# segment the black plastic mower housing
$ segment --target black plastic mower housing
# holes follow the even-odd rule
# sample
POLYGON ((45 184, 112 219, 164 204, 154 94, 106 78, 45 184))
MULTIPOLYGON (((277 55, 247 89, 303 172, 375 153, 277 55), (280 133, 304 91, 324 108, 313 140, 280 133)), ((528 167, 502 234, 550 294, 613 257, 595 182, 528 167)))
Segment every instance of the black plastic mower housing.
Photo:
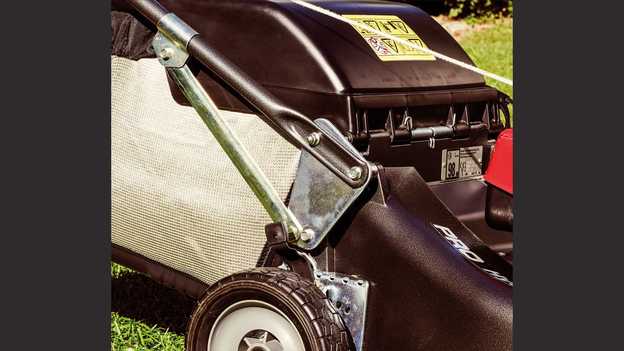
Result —
MULTIPOLYGON (((427 181, 440 180, 441 149, 482 145, 486 147, 483 166, 488 166, 488 140, 503 128, 501 120, 501 94, 495 89, 487 86, 480 75, 439 59, 423 60, 382 61, 353 26, 311 11, 287 0, 161 0, 162 5, 182 18, 196 30, 205 42, 228 59, 255 81, 267 89, 282 102, 312 119, 323 117, 333 122, 368 159, 389 167, 415 166, 427 181), (453 133, 438 137, 436 151, 428 147, 430 136, 414 129, 449 125, 453 133), (408 115, 412 120, 405 124, 408 115)), ((467 63, 474 64, 466 53, 441 25, 419 8, 406 4, 386 1, 371 0, 367 1, 309 1, 341 15, 391 15, 399 18, 420 37, 428 48, 467 63)), ((254 110, 216 76, 197 65, 197 77, 220 108, 244 112, 254 110)), ((188 104, 174 83, 170 82, 173 95, 180 104, 188 104)), ((129 11, 123 2, 113 1, 113 9, 129 11)))
MULTIPOLYGON (((213 0, 195 1, 165 1, 163 5, 182 16, 214 47, 259 83, 269 88, 285 102, 312 116, 334 117, 340 126, 346 129, 349 115, 354 112, 349 107, 350 102, 357 108, 394 107, 488 99, 495 96, 495 90, 486 87, 480 75, 442 61, 381 61, 353 27, 301 7, 289 1, 217 1, 213 0), (422 94, 435 89, 436 94, 422 94), (453 93, 447 90, 458 90, 453 93)), ((468 63, 473 63, 456 41, 431 17, 416 7, 404 4, 382 1, 311 1, 340 14, 375 15, 394 15, 399 17, 417 33, 429 48, 468 63)))

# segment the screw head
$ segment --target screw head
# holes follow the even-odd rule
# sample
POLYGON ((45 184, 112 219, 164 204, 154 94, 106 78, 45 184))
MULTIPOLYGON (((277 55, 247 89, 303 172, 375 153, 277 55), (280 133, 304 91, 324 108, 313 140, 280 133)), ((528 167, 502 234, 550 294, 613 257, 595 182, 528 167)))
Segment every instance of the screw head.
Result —
POLYGON ((320 143, 321 137, 321 133, 317 132, 313 132, 307 136, 307 141, 309 144, 309 145, 313 147, 319 145, 320 143))
POLYGON ((300 239, 305 242, 308 242, 314 238, 315 234, 314 230, 313 230, 310 228, 305 228, 301 233, 300 239))
POLYGON ((361 178, 362 176, 363 171, 361 167, 357 166, 353 166, 355 167, 351 167, 347 172, 347 176, 353 180, 357 180, 361 178))

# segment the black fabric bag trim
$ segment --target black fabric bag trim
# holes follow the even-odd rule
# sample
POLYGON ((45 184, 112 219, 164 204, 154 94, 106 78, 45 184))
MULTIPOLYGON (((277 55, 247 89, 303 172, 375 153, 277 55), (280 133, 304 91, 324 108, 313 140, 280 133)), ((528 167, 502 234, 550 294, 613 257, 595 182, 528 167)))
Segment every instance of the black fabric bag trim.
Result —
POLYGON ((112 37, 112 55, 126 58, 136 60, 143 58, 154 58, 155 56, 151 43, 154 35, 153 30, 141 22, 130 13, 117 11, 111 11, 112 37))

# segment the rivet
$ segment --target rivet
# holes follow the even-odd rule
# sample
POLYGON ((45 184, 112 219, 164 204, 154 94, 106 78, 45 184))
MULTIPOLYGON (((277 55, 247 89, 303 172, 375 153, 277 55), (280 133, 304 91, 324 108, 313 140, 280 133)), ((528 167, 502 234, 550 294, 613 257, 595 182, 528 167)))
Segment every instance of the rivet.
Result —
POLYGON ((159 56, 162 60, 167 61, 172 57, 174 53, 172 48, 164 48, 159 52, 159 56))

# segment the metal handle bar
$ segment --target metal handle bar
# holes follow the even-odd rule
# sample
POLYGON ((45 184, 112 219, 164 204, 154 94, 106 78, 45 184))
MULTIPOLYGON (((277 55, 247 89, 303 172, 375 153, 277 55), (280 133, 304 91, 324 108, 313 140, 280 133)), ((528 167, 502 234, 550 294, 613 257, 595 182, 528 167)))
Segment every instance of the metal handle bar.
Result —
MULTIPOLYGON (((239 94, 262 114, 272 128, 294 145, 305 150, 352 188, 357 188, 365 185, 371 171, 368 163, 362 158, 341 145, 333 136, 328 134, 321 129, 309 118, 295 110, 284 105, 280 100, 250 77, 216 50, 203 41, 200 35, 194 35, 185 43, 177 43, 186 48, 188 53, 216 75, 239 94)), ((127 0, 130 5, 143 15, 147 19, 161 29, 160 21, 169 13, 157 0, 127 0)), ((180 31, 187 32, 191 28, 187 26, 180 31)), ((173 32, 172 39, 177 39, 177 34, 173 32)))

